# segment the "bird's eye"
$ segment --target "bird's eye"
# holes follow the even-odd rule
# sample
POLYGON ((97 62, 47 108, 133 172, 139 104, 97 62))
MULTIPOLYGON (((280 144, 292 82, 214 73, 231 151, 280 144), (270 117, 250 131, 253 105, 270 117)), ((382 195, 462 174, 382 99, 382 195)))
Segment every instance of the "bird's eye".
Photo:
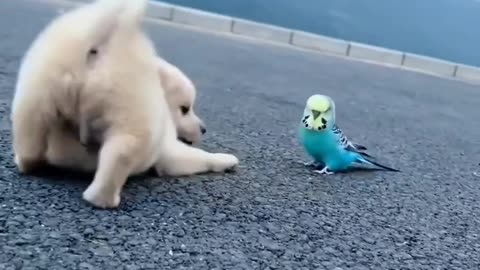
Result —
POLYGON ((181 106, 180 108, 183 115, 189 114, 187 113, 190 111, 190 107, 186 106, 181 106))

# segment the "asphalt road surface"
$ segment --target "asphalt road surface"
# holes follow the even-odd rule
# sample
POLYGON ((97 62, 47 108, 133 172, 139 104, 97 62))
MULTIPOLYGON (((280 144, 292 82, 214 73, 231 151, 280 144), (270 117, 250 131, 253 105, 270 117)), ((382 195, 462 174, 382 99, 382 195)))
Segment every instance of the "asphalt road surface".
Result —
POLYGON ((209 127, 202 146, 207 150, 232 152, 240 158, 241 166, 235 173, 223 175, 210 174, 181 179, 142 177, 133 178, 124 189, 121 207, 117 210, 96 210, 81 200, 81 194, 91 179, 90 175, 51 171, 41 176, 20 177, 13 163, 8 120, 9 105, 21 56, 38 31, 57 13, 57 7, 19 0, 1 0, 0 5, 0 46, 1 134, 0 171, 0 269, 326 269, 331 270, 396 269, 480 269, 480 178, 474 175, 480 168, 480 87, 458 82, 296 50, 195 31, 173 26, 148 23, 148 30, 162 54, 192 77, 200 90, 197 110, 209 127), (314 173, 300 164, 307 159, 294 134, 306 100, 313 93, 327 93, 336 99, 339 124, 350 138, 365 145, 385 164, 403 170, 399 173, 372 171, 323 176, 314 173))

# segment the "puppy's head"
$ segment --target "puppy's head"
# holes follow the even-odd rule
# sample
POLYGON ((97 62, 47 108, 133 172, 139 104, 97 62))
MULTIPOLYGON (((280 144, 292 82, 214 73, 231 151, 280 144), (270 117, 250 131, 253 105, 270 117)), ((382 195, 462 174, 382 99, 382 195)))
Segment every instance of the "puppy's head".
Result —
POLYGON ((195 114, 194 107, 196 95, 196 87, 192 82, 183 72, 173 65, 163 59, 159 58, 158 63, 160 77, 170 109, 177 131, 178 138, 188 144, 198 144, 201 140, 202 135, 207 131, 203 121, 195 114))

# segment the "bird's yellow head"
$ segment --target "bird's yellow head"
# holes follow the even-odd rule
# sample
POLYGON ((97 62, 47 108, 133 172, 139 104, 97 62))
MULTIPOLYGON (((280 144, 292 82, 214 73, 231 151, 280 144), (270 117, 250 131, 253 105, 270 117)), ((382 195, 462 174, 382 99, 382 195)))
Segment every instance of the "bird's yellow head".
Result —
POLYGON ((302 120, 302 124, 308 129, 316 130, 321 131, 333 126, 335 118, 335 105, 333 101, 329 96, 316 94, 308 98, 304 112, 302 120))

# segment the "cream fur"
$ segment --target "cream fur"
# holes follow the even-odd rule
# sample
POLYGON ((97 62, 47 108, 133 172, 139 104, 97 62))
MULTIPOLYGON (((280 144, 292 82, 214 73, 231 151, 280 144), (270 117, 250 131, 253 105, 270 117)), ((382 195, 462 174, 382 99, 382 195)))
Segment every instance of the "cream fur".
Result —
MULTIPOLYGON (((143 172, 152 167, 161 175, 183 176, 206 172, 222 172, 237 166, 238 160, 234 155, 209 152, 181 143, 176 137, 186 128, 179 123, 183 120, 173 115, 181 96, 177 93, 186 93, 186 101, 192 108, 195 97, 195 87, 182 72, 157 56, 153 45, 141 29, 140 22, 145 12, 146 0, 99 0, 58 17, 39 35, 27 52, 21 64, 11 114, 15 161, 20 172, 27 174, 44 163, 96 172, 93 181, 83 193, 83 198, 95 206, 105 208, 118 207, 121 191, 129 176, 143 172), (84 135, 99 141, 101 146, 99 152, 89 152, 80 142, 84 135), (179 88, 168 85, 184 85, 179 88)), ((202 123, 191 109, 188 127, 196 125, 197 135, 192 135, 192 141, 198 141, 198 130, 202 123)))

